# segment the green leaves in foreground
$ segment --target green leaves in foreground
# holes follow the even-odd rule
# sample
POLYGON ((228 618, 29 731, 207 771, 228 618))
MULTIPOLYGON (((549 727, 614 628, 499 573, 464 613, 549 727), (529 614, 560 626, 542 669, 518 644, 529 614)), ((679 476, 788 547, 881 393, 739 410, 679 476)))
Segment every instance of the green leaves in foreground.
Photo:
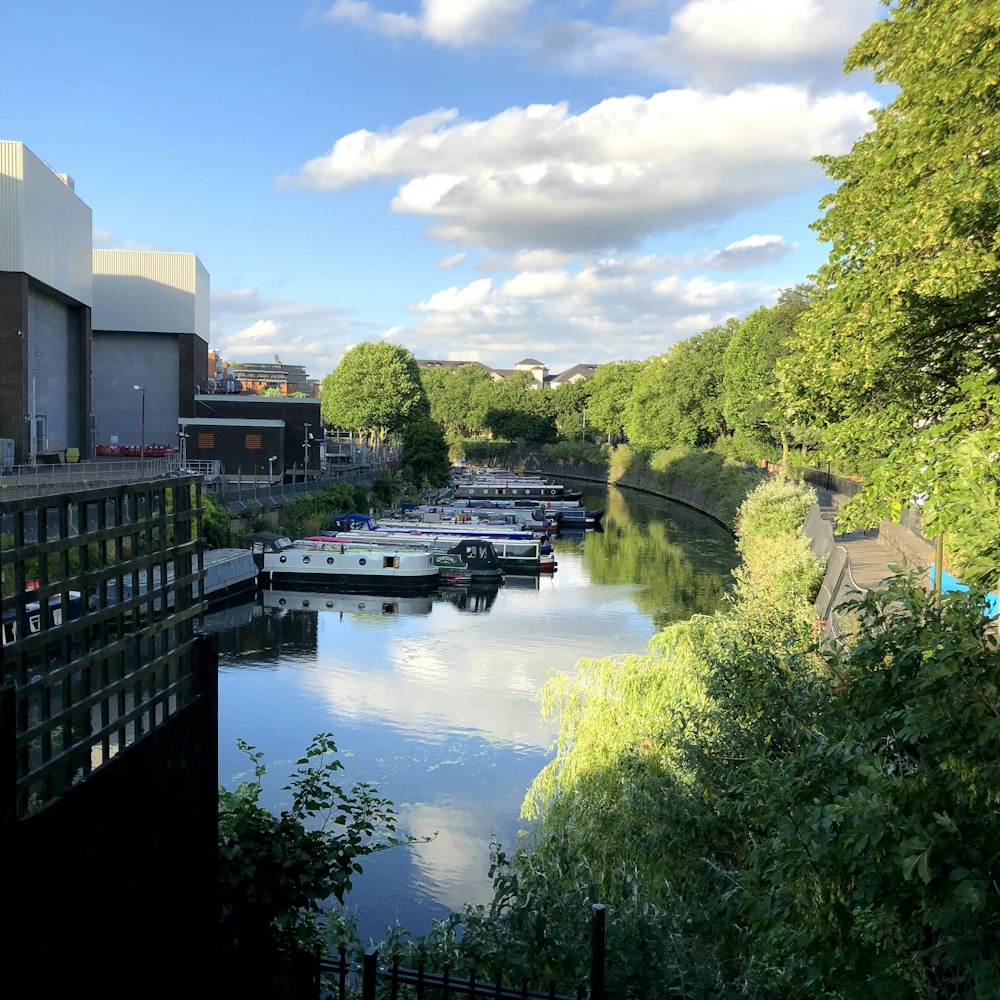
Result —
POLYGON ((231 790, 219 789, 219 839, 223 945, 250 953, 258 948, 313 946, 320 938, 323 904, 332 897, 342 904, 355 876, 361 874, 363 858, 396 845, 415 842, 417 838, 392 836, 396 829, 396 814, 390 801, 383 798, 368 783, 357 783, 348 791, 335 780, 335 773, 343 769, 332 735, 323 732, 314 737, 284 790, 292 793, 292 806, 276 815, 259 805, 265 771, 261 751, 241 740, 237 744, 253 763, 254 779, 231 790))

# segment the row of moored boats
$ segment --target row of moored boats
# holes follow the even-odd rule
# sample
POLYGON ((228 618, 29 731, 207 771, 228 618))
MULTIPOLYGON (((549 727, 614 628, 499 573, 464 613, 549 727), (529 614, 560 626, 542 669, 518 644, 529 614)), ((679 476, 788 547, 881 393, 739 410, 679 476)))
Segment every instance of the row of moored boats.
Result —
POLYGON ((327 531, 296 540, 266 532, 249 536, 243 541, 253 555, 262 582, 270 586, 317 586, 377 593, 411 592, 446 585, 501 583, 506 574, 545 574, 558 568, 550 536, 561 532, 599 528, 603 510, 587 510, 581 503, 581 495, 549 480, 495 473, 459 474, 427 504, 410 505, 379 519, 358 513, 339 516, 327 531))
MULTIPOLYGON (((272 588, 281 586, 353 593, 404 594, 469 584, 499 585, 509 573, 519 576, 554 573, 557 567, 551 536, 599 528, 604 510, 586 510, 580 494, 550 480, 496 472, 457 472, 448 488, 439 492, 430 503, 409 506, 378 520, 358 513, 341 516, 323 533, 295 540, 265 531, 245 537, 240 548, 206 552, 204 578, 198 591, 210 604, 236 596, 260 583, 272 588)), ((84 607, 81 593, 71 592, 66 603, 58 596, 48 598, 48 613, 43 613, 42 602, 29 600, 24 606, 25 635, 79 616, 84 607)), ((5 611, 2 624, 3 646, 15 642, 21 632, 14 611, 5 611)), ((124 580, 122 600, 135 597, 124 580)))

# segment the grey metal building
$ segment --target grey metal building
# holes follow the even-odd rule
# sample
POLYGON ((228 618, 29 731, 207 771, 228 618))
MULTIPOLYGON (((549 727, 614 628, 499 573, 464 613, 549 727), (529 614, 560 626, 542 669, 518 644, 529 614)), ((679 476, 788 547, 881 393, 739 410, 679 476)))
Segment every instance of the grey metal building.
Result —
POLYGON ((209 300, 209 273, 195 254, 94 249, 93 254, 93 333, 92 380, 97 444, 140 444, 140 434, 147 444, 158 443, 177 446, 178 418, 193 416, 195 395, 208 376, 209 300))

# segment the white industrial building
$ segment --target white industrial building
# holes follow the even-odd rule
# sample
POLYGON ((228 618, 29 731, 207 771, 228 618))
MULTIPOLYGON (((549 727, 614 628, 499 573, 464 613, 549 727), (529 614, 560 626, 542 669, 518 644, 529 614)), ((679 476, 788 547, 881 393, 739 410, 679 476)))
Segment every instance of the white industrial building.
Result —
POLYGON ((92 457, 98 444, 177 444, 178 418, 194 416, 194 396, 207 379, 209 327, 209 274, 195 254, 93 249, 92 210, 76 195, 72 178, 54 171, 21 142, 0 141, 0 440, 13 441, 12 455, 0 451, 0 461, 20 465, 37 461, 92 457))
POLYGON ((13 440, 13 461, 20 465, 41 456, 77 449, 85 457, 93 446, 90 425, 90 384, 91 310, 93 298, 91 209, 76 195, 71 177, 54 171, 21 142, 0 141, 0 359, 0 439, 13 440))
POLYGON ((93 251, 92 380, 97 444, 140 444, 140 413, 144 418, 141 433, 145 443, 177 444, 178 418, 193 416, 195 394, 208 378, 209 302, 210 281, 208 272, 195 254, 97 249, 93 251))

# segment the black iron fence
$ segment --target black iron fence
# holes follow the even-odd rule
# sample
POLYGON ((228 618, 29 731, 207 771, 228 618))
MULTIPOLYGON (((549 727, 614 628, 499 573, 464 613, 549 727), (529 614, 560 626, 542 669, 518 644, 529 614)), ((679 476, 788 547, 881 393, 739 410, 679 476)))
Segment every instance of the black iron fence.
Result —
POLYGON ((605 907, 597 903, 591 908, 590 929, 590 965, 588 982, 577 986, 573 994, 557 993, 554 983, 542 988, 525 978, 517 984, 504 983, 502 974, 488 979, 476 967, 460 970, 444 964, 439 971, 428 970, 426 960, 419 961, 416 968, 402 967, 399 956, 390 956, 387 961, 381 961, 377 950, 369 950, 357 960, 350 957, 346 949, 341 947, 338 957, 324 957, 319 954, 284 956, 291 996, 299 1000, 444 1000, 463 997, 499 1000, 605 1000, 605 907))

